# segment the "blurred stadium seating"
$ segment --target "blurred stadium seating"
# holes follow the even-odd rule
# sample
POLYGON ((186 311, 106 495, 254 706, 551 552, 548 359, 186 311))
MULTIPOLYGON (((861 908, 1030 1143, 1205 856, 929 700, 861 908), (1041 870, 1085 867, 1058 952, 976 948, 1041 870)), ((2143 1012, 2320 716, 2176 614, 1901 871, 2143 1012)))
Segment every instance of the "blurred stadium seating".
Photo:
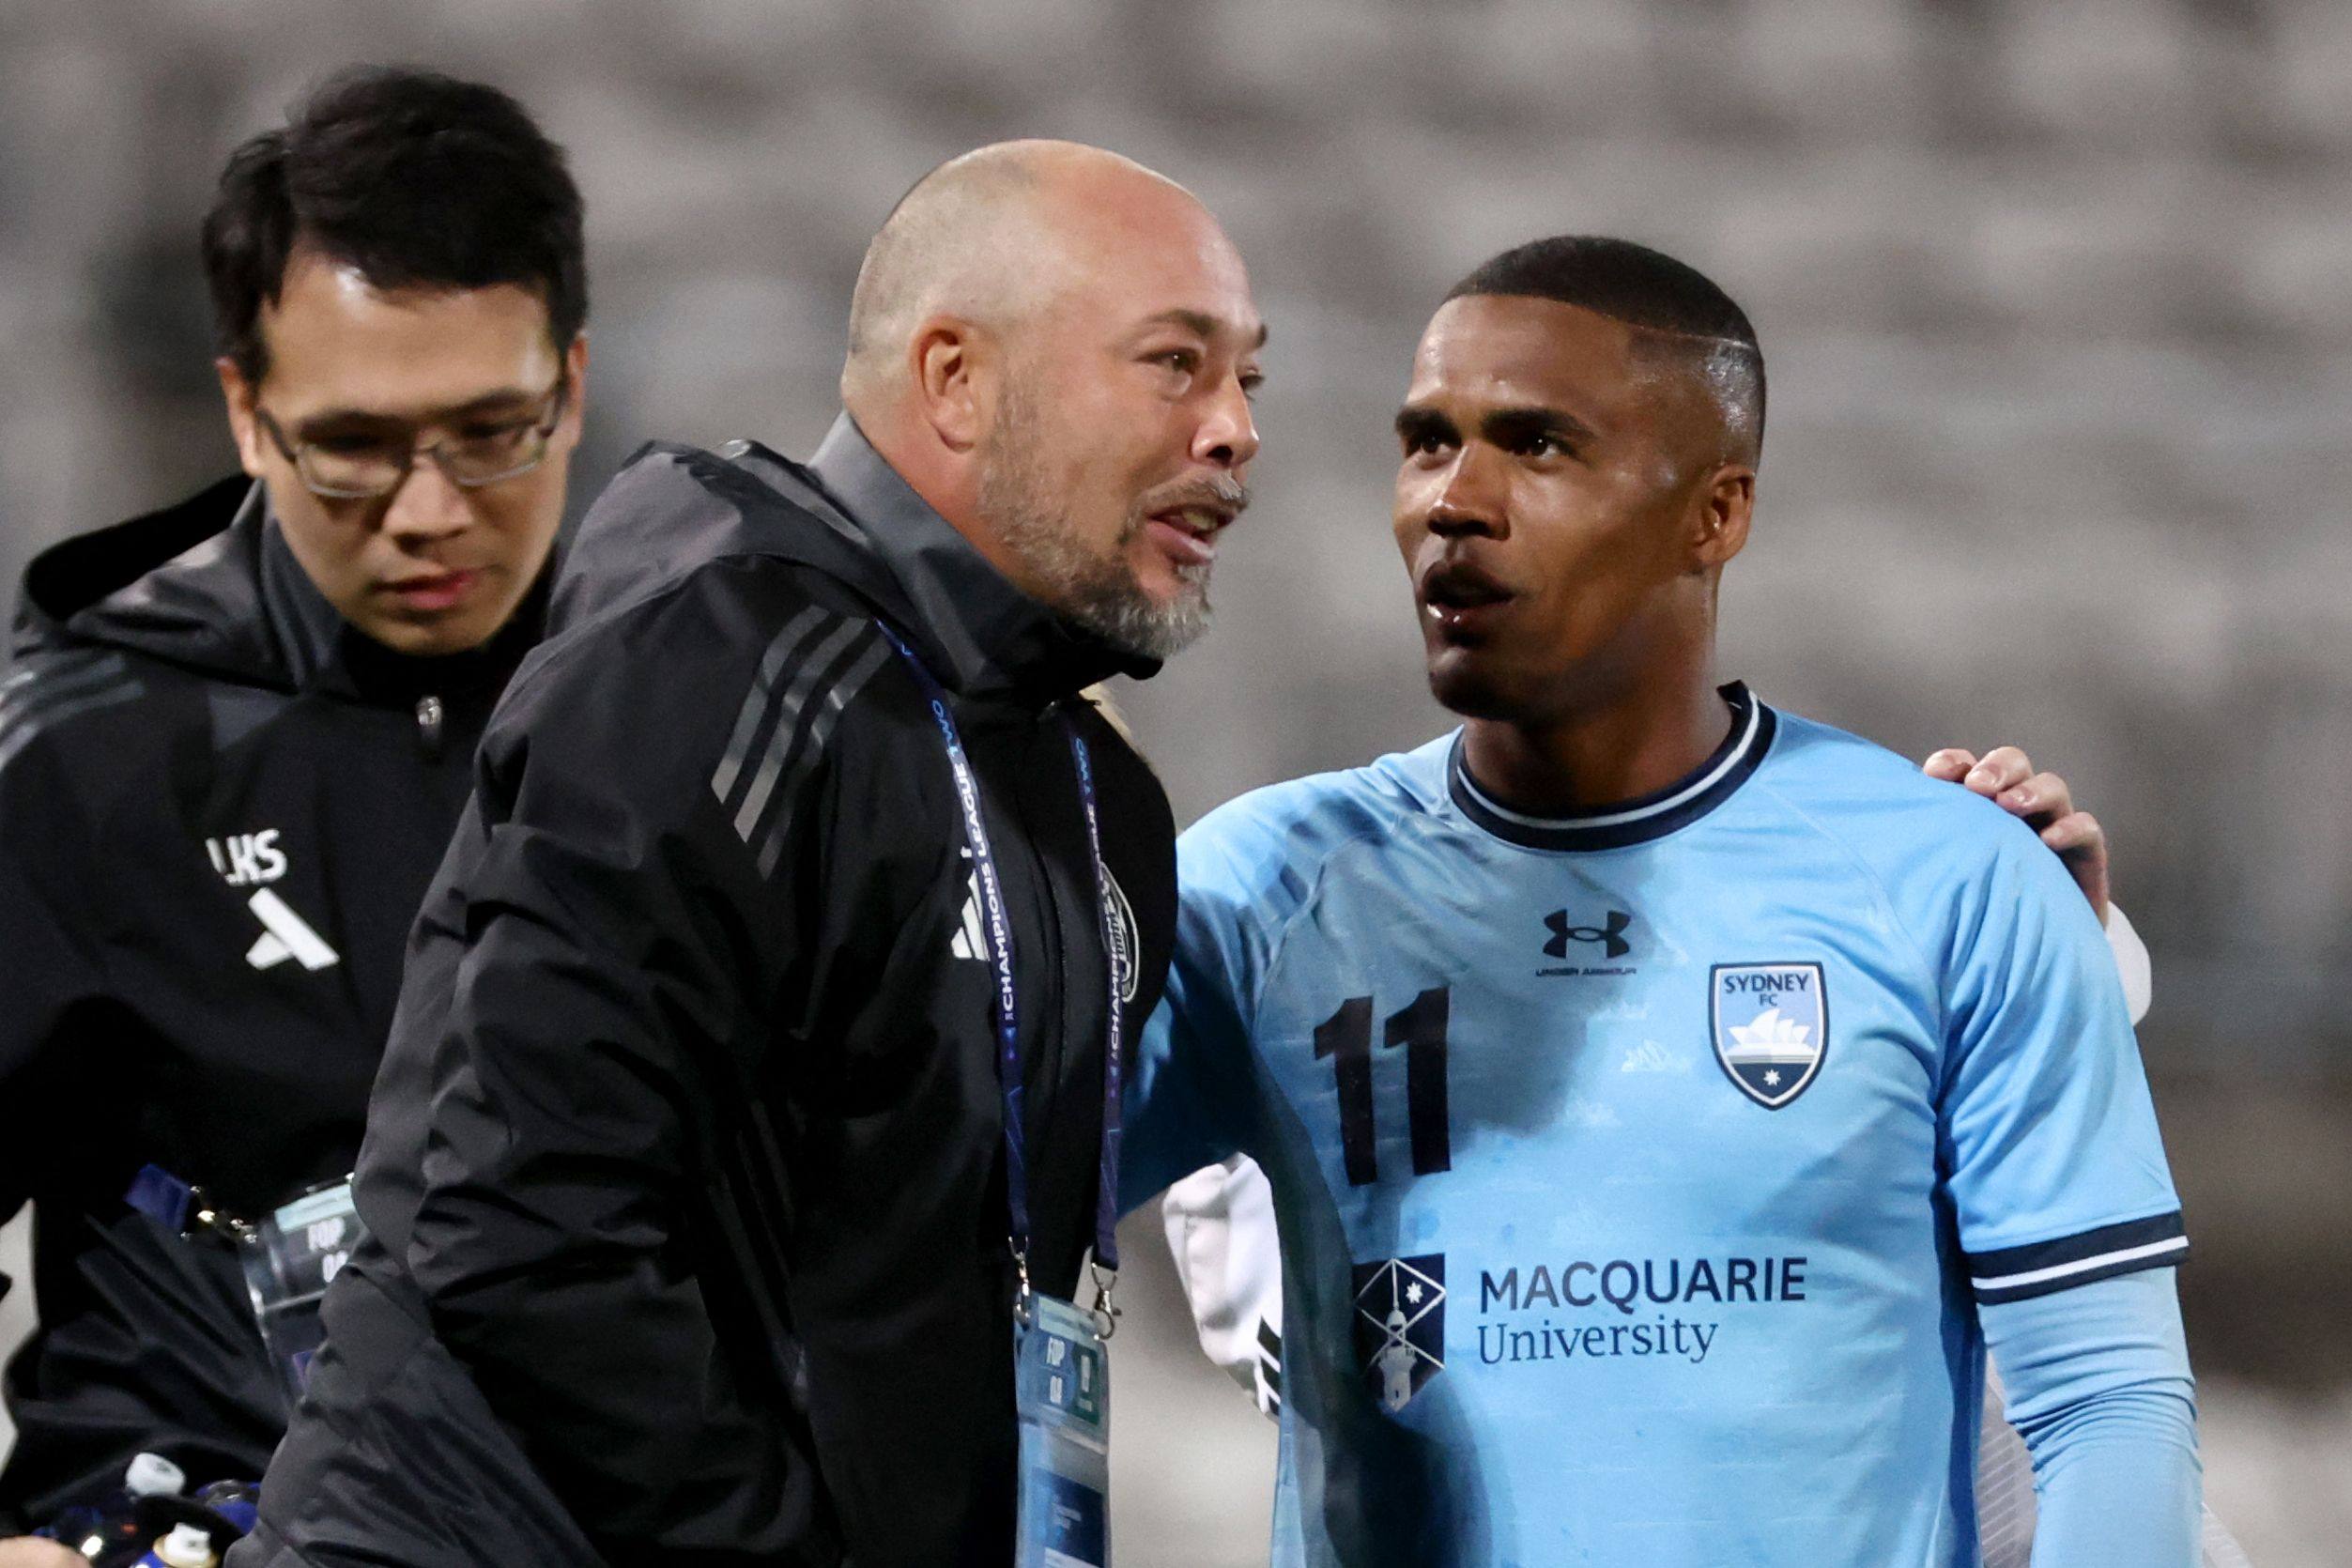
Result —
MULTIPOLYGON (((1082 136, 1149 161, 1201 191, 1242 243, 1273 329, 1257 505, 1226 553, 1216 635, 1167 676, 1125 697, 1185 819, 1248 785, 1415 742, 1436 730, 1384 526, 1393 454, 1385 430, 1421 321, 1449 282, 1491 251, 1545 231, 1622 232, 1681 254, 1721 280, 1758 320, 1773 371, 1771 438, 1756 540, 1727 583, 1726 665, 1776 700, 1917 752, 2016 740, 2068 775, 2120 843, 2119 893, 2156 951, 2159 999, 2144 1034, 2201 1255, 2184 1276, 2206 1400, 2212 1495, 2264 1568, 2337 1560, 2352 1520, 2352 1356, 2337 1330, 2352 1257, 2352 510, 2343 474, 2352 409, 2352 8, 2336 0, 1313 0, 1309 1, 836 0, 400 0, 329 10, 296 0, 116 0, 0 10, 0 574, 49 539, 160 502, 230 464, 208 365, 192 230, 222 156, 329 68, 352 59, 418 60, 499 81, 532 103, 572 150, 590 198, 597 311, 583 493, 639 438, 757 437, 805 450, 830 417, 843 308, 864 238, 915 175, 972 143, 1022 132, 1082 136)), ((1191 1366, 1170 1294, 1124 1340, 1122 1505, 1129 1564, 1253 1561, 1270 1445, 1240 1401, 1191 1366)))

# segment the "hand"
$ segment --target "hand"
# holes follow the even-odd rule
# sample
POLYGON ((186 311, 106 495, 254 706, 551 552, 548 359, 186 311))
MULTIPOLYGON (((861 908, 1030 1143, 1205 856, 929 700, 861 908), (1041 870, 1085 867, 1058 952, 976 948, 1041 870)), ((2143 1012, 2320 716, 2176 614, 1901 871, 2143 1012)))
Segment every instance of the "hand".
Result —
POLYGON ((88 1568, 87 1560, 79 1553, 56 1542, 35 1537, 0 1538, 0 1568, 88 1568))
POLYGON ((1959 783, 1991 800, 2036 829, 2044 844, 2057 853, 2104 926, 2107 922, 2110 899, 2108 848, 2102 826, 2087 812, 2075 809, 2067 781, 2053 773, 2036 773, 2027 755, 2016 746, 2002 746, 1979 758, 1964 748, 1945 748, 1928 757, 1922 768, 1929 776, 1959 783))

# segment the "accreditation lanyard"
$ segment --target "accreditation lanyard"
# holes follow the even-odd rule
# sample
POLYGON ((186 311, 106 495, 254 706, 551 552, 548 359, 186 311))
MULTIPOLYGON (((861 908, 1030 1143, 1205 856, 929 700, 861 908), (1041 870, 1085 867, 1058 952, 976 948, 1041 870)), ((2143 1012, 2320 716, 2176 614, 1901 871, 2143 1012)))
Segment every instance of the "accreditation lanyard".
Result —
MULTIPOLYGON (((1002 883, 983 816, 978 783, 943 688, 905 640, 886 623, 882 629, 909 669, 930 706, 949 764, 983 905, 982 936, 994 983, 992 1006, 1006 1148, 1010 1246, 1019 1275, 1018 1309, 1026 1320, 1032 1303, 1028 1264, 1031 1232, 1027 1185, 1022 1067, 1012 931, 1002 883)), ((1104 1087, 1093 1268, 1099 1298, 1095 1315, 1099 1334, 1107 1339, 1114 1326, 1110 1294, 1118 1265, 1116 1237, 1118 1154, 1121 1130, 1122 998, 1126 959, 1101 844, 1098 801, 1088 746, 1066 713, 1061 721, 1069 745, 1095 874, 1097 903, 1107 969, 1104 1087)))

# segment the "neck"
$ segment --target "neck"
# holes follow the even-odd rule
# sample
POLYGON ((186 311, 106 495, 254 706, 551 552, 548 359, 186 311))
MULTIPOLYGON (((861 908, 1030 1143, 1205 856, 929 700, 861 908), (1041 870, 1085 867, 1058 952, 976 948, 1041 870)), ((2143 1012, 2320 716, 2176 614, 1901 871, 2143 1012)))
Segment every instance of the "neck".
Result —
POLYGON ((868 406, 861 401, 844 404, 869 444, 934 513, 952 527, 1005 578, 1035 598, 1037 592, 1023 563, 982 516, 977 465, 947 453, 927 429, 920 429, 901 408, 868 406))
POLYGON ((1702 643, 1682 657, 1646 662, 1627 680, 1532 718, 1469 718, 1465 725, 1465 764, 1479 789, 1505 807, 1535 816, 1582 814, 1664 790, 1696 770, 1727 738, 1732 716, 1715 689, 1710 649, 1702 643))

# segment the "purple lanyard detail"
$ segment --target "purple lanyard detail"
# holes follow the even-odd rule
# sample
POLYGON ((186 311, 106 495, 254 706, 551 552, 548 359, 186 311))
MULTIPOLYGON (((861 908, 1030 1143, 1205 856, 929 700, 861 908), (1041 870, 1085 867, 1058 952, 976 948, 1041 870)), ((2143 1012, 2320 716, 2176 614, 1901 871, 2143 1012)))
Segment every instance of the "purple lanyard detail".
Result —
MULTIPOLYGON (((984 822, 977 778, 952 715, 946 694, 908 643, 887 623, 880 627, 908 667, 928 702, 951 770, 983 907, 982 934, 994 982, 992 1008, 996 1037, 996 1064, 1002 1096, 1011 1246, 1026 1289, 1030 1237, 1022 1076, 1012 933, 1001 879, 984 822)), ((1121 1132, 1121 1061, 1124 1041, 1123 993, 1133 957, 1126 953, 1126 934, 1119 929, 1108 868, 1102 857, 1099 808, 1088 747, 1067 714, 1061 720, 1068 738, 1095 872, 1097 903, 1109 975, 1103 1106, 1094 1259, 1099 1268, 1115 1271, 1118 1153, 1121 1132)))

